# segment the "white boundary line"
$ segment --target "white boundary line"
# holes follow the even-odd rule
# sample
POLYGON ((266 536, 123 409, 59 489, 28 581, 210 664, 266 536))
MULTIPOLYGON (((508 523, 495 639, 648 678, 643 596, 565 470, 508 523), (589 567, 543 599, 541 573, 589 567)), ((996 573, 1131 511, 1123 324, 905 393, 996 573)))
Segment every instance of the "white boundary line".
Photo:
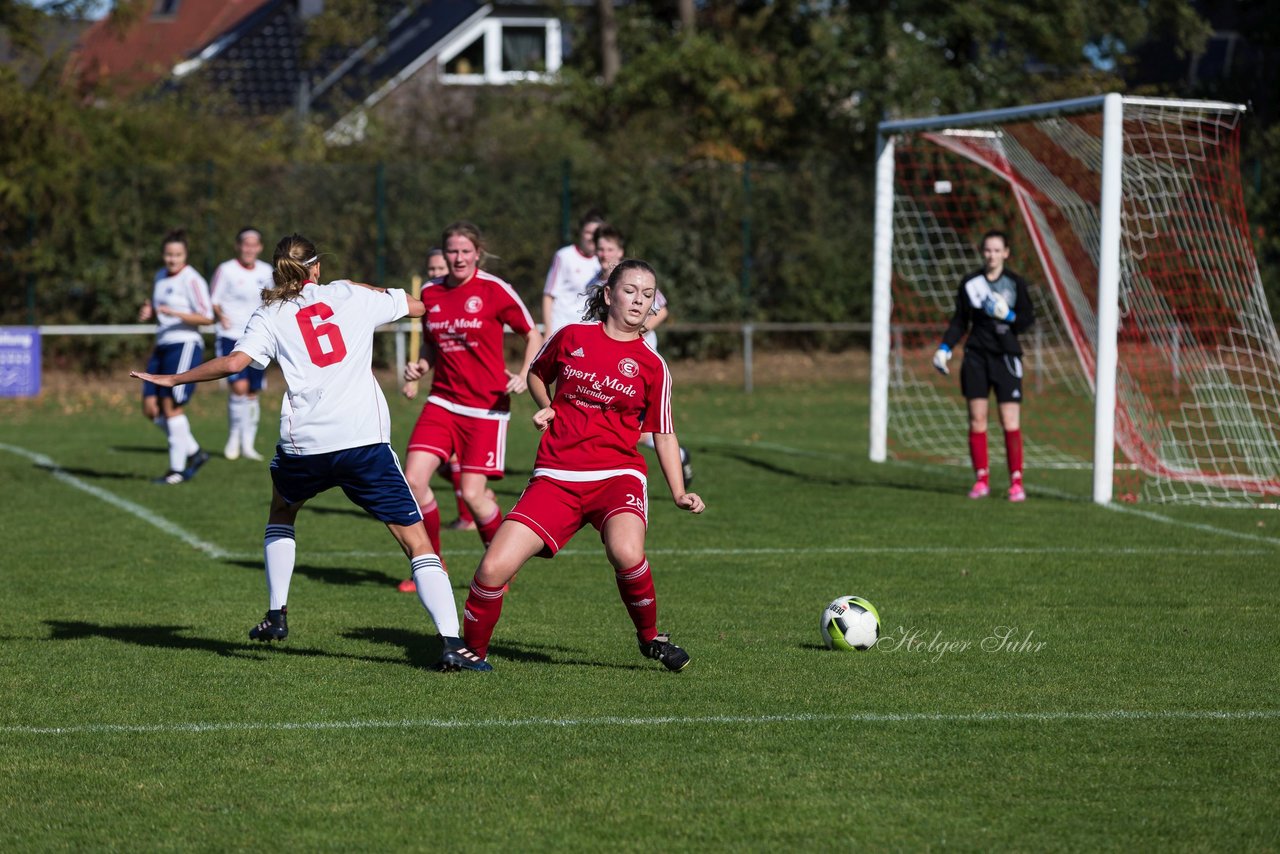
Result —
MULTIPOLYGON (((1272 554, 1269 550, 1227 549, 1069 547, 875 546, 839 547, 677 548, 657 548, 649 550, 650 554, 661 556, 750 556, 853 555, 966 554, 1168 556, 1238 556, 1272 554)), ((65 471, 49 457, 22 447, 0 443, 0 449, 28 459, 48 471, 54 478, 132 515, 187 544, 215 560, 261 560, 261 552, 232 552, 205 540, 149 509, 80 479, 65 471)), ((1150 512, 1111 504, 1110 509, 1165 523, 1280 548, 1280 540, 1223 529, 1200 523, 1181 521, 1150 512)), ((339 552, 307 552, 304 558, 323 559, 400 557, 399 551, 343 551, 339 552)), ((891 459, 892 464, 905 468, 952 473, 949 467, 891 459)), ((565 556, 598 556, 598 549, 570 549, 559 552, 565 556)), ((1032 492, 1070 499, 1081 497, 1038 486, 1032 492)), ((483 553, 477 549, 451 550, 449 554, 478 556, 483 553)), ((780 450, 787 446, 773 446, 780 450)))
MULTIPOLYGON (((752 557, 757 556, 858 555, 1062 555, 1130 557, 1134 556, 1207 557, 1263 556, 1275 554, 1272 550, 1256 548, 1096 547, 968 547, 958 546, 943 546, 897 547, 893 546, 719 548, 660 548, 646 549, 647 555, 679 557, 718 556, 752 557)), ((330 560, 401 557, 399 550, 307 551, 300 553, 299 560, 304 562, 308 559, 326 559, 330 560)), ((557 557, 602 557, 600 549, 570 549, 557 552, 557 557)), ((484 551, 477 548, 447 549, 447 557, 480 557, 484 551)), ((227 552, 223 557, 230 560, 261 560, 261 552, 227 552)))
POLYGON ((420 729, 443 730, 484 729, 623 727, 722 725, 726 726, 813 723, 1009 723, 1187 721, 1268 721, 1280 719, 1280 709, 1228 711, 1224 710, 1126 710, 1024 712, 1000 711, 962 713, 894 712, 858 712, 843 714, 808 714, 676 716, 633 717, 609 716, 570 718, 535 717, 508 719, 408 719, 290 722, 214 722, 154 724, 86 724, 51 727, 11 725, 0 726, 0 735, 161 734, 188 734, 255 731, 342 731, 420 729))
POLYGON ((229 556, 225 550, 200 538, 183 528, 147 508, 119 496, 109 491, 88 483, 67 472, 47 456, 21 447, 0 443, 0 449, 28 459, 37 465, 49 471, 54 478, 74 488, 82 491, 134 516, 168 534, 184 542, 214 559, 223 559, 229 556))

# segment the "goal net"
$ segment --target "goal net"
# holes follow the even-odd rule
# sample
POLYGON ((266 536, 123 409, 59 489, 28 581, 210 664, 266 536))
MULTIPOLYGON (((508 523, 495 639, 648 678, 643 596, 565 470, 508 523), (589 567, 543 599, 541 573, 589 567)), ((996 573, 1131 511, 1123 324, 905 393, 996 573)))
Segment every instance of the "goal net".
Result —
MULTIPOLYGON (((1022 338, 1024 357, 1022 424, 1027 482, 1093 494, 1096 500, 1171 501, 1254 506, 1280 497, 1280 340, 1266 304, 1244 210, 1238 160, 1241 107, 1232 104, 1110 97, 1116 121, 1104 122, 1104 97, 981 114, 884 123, 878 175, 875 332, 873 336, 872 459, 913 458, 968 466, 967 413, 959 388, 958 357, 948 378, 934 372, 930 361, 953 311, 960 282, 983 267, 976 243, 988 229, 1002 230, 1011 237, 1008 267, 1029 281, 1037 322, 1022 338), (1117 202, 1108 220, 1106 174, 1117 202), (1121 130, 1108 149, 1103 127, 1121 130)), ((1004 464, 995 402, 989 431, 993 482, 1004 464)))

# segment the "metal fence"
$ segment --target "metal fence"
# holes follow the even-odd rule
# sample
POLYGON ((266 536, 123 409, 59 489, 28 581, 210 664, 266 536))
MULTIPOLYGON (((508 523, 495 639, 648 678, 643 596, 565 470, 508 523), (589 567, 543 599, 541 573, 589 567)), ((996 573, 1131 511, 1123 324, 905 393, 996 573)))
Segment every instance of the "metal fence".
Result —
MULTIPOLYGON (((871 324, 858 322, 804 323, 774 322, 729 322, 687 323, 673 322, 663 325, 663 335, 709 333, 733 335, 740 340, 740 350, 743 361, 743 391, 750 394, 754 388, 755 339, 758 335, 772 333, 841 333, 870 336, 871 324)), ((50 324, 37 327, 42 337, 82 337, 152 335, 156 332, 154 324, 74 325, 50 324)), ((418 325, 417 321, 403 321, 381 327, 376 332, 394 335, 394 365, 402 365, 406 362, 409 335, 418 325)), ((202 326, 200 331, 207 335, 215 334, 215 326, 202 326)))

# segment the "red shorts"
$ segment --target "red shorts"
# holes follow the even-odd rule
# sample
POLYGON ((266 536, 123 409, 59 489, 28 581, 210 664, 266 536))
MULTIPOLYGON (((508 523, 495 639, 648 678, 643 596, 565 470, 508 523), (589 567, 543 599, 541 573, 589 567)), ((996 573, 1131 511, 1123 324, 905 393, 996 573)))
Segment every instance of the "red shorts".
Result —
POLYGON ((534 477, 506 518, 516 520, 527 526, 541 538, 547 547, 540 556, 552 557, 588 522, 602 533, 608 519, 620 513, 635 513, 647 526, 647 483, 637 476, 619 475, 603 480, 584 482, 569 482, 541 476, 534 477))
POLYGON ((506 436, 508 421, 461 415, 429 402, 424 407, 416 423, 408 445, 408 452, 424 451, 432 454, 447 462, 456 452, 463 473, 482 473, 491 479, 501 479, 504 473, 506 436))

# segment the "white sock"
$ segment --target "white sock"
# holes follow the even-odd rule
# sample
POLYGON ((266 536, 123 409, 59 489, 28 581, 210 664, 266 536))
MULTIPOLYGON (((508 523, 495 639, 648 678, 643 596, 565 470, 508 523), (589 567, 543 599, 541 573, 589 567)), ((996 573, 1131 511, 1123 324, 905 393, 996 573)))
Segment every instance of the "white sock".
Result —
MULTIPOLYGON (((167 418, 170 470, 181 472, 186 468, 187 457, 193 452, 188 449, 195 441, 191 434, 188 418, 184 414, 167 418)), ((196 445, 196 451, 200 446, 196 445)))
POLYGON ((439 557, 433 554, 425 554, 411 558, 411 574, 415 582, 418 597, 434 622, 440 635, 447 638, 456 638, 460 636, 460 628, 456 605, 448 576, 444 570, 439 557))
POLYGON ((229 437, 238 444, 242 429, 244 408, 244 396, 233 394, 228 394, 228 415, 229 437))
POLYGON ((269 598, 269 610, 283 609, 287 603, 289 587, 295 564, 296 550, 295 530, 293 525, 275 524, 267 524, 264 539, 264 559, 269 598))
POLYGON ((241 437, 242 447, 252 449, 256 440, 260 417, 260 404, 257 396, 246 396, 241 411, 241 437))

